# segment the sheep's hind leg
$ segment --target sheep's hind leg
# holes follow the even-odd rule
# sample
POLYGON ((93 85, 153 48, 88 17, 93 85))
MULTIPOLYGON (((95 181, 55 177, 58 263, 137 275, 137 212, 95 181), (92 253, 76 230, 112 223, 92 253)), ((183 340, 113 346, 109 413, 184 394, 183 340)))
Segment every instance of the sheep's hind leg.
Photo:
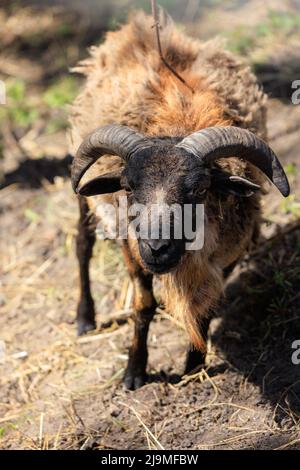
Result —
POLYGON ((85 198, 79 196, 79 202, 80 216, 78 226, 78 233, 76 241, 76 251, 79 264, 80 276, 80 296, 77 311, 77 319, 78 336, 82 335, 96 328, 94 302, 92 297, 90 288, 89 265, 95 241, 95 226, 93 216, 89 212, 89 208, 85 198))
MULTIPOLYGON (((190 374, 191 372, 199 370, 203 366, 205 365, 206 349, 202 351, 197 350, 192 347, 190 347, 188 351, 186 361, 184 374, 190 374)), ((208 331, 210 323, 211 317, 207 317, 202 319, 199 328, 201 332, 201 335, 206 345, 208 335, 208 331)))
POLYGON ((134 305, 135 315, 134 319, 135 323, 134 338, 129 353, 128 365, 125 372, 124 379, 125 386, 130 390, 134 390, 144 385, 147 379, 146 370, 148 356, 147 343, 147 339, 150 322, 153 318, 155 311, 157 305, 153 294, 152 285, 153 276, 142 271, 132 258, 128 249, 125 244, 124 253, 126 262, 134 287, 134 305))

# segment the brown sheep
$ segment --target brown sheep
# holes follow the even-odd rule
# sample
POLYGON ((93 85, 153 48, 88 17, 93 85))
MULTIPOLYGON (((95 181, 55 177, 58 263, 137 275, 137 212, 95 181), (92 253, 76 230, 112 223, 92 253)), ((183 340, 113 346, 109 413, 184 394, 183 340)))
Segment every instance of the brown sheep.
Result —
POLYGON ((102 209, 104 201, 118 206, 118 196, 127 195, 129 205, 136 201, 145 204, 147 213, 152 202, 162 201, 168 204, 205 204, 205 237, 203 250, 185 251, 181 240, 138 240, 131 235, 122 242, 125 261, 134 285, 135 333, 125 377, 125 385, 131 389, 141 386, 146 380, 147 346, 147 333, 157 305, 152 290, 153 274, 161 277, 166 309, 184 323, 191 342, 186 364, 186 372, 204 363, 209 319, 223 292, 225 278, 258 234, 261 214, 260 203, 260 189, 268 177, 284 195, 288 195, 289 189, 286 177, 274 153, 261 139, 266 139, 265 105, 266 99, 250 69, 224 50, 217 41, 203 42, 189 38, 169 22, 162 28, 161 37, 165 58, 189 86, 181 82, 162 62, 158 52, 152 26, 154 20, 140 12, 118 31, 108 33, 103 45, 91 48, 91 57, 78 65, 76 70, 86 75, 86 84, 73 106, 71 114, 70 148, 73 155, 72 180, 74 190, 79 193, 80 217, 77 250, 80 268, 81 290, 77 316, 79 335, 95 327, 95 314, 89 279, 89 264, 95 239, 94 228, 99 219, 106 228, 111 222, 102 209), (78 189, 79 182, 84 175, 85 184, 78 189))

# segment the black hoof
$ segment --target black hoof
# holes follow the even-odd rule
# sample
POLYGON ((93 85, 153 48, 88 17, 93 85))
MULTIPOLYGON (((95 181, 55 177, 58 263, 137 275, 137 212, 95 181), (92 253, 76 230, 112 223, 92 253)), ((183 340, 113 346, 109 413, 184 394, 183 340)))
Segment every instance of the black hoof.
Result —
POLYGON ((96 323, 91 321, 87 321, 81 320, 83 321, 78 321, 77 328, 77 332, 78 336, 81 336, 95 329, 96 329, 96 323))
POLYGON ((192 374, 194 371, 195 373, 205 367, 205 355, 204 355, 200 352, 196 350, 190 350, 187 355, 186 363, 184 373, 184 375, 192 374))
POLYGON ((94 303, 92 298, 82 298, 78 305, 77 312, 77 328, 78 336, 84 335, 86 333, 95 329, 96 329, 95 314, 94 303))
POLYGON ((135 390, 141 387, 146 383, 147 379, 147 375, 144 373, 140 373, 132 372, 128 369, 125 373, 123 381, 125 386, 128 390, 135 390))

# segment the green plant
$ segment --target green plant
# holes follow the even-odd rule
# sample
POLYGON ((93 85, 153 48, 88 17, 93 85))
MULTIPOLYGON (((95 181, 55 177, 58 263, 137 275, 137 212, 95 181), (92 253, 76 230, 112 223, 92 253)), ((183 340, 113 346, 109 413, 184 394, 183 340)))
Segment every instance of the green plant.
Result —
POLYGON ((283 31, 290 32, 296 28, 300 28, 300 14, 296 14, 288 12, 284 12, 280 11, 270 10, 268 17, 268 21, 271 28, 275 31, 283 31))
POLYGON ((33 123, 37 118, 39 114, 38 110, 35 107, 30 98, 27 94, 27 89, 26 85, 24 81, 19 79, 10 79, 6 81, 7 103, 6 107, 1 107, 0 119, 8 119, 15 125, 26 127, 33 123))
POLYGON ((46 127, 46 133, 49 135, 56 133, 58 131, 67 129, 68 125, 68 121, 66 117, 62 116, 52 118, 47 124, 46 127))
POLYGON ((247 28, 243 26, 240 26, 235 29, 227 33, 225 36, 227 40, 229 50, 235 53, 242 54, 240 55, 246 54, 252 49, 255 43, 255 39, 251 32, 249 32, 247 28))
POLYGON ((39 220, 40 216, 36 212, 29 208, 28 208, 24 211, 24 215, 27 220, 31 222, 37 222, 39 220))
POLYGON ((43 101, 51 108, 62 108, 66 105, 72 102, 76 96, 78 92, 78 83, 76 79, 72 76, 68 76, 60 79, 53 83, 46 91, 43 95, 43 101))
POLYGON ((294 13, 270 10, 266 19, 251 27, 241 25, 225 34, 228 42, 228 48, 234 52, 243 55, 247 54, 259 46, 262 46, 265 40, 270 41, 279 35, 283 35, 285 37, 289 36, 293 34, 300 35, 300 14, 294 14, 294 13))
POLYGON ((285 165, 284 169, 287 175, 292 176, 296 176, 297 174, 297 167, 292 163, 287 163, 289 164, 285 165))
POLYGON ((286 214, 292 214, 298 217, 300 217, 300 202, 296 201, 295 195, 292 194, 282 201, 280 206, 282 211, 286 214))

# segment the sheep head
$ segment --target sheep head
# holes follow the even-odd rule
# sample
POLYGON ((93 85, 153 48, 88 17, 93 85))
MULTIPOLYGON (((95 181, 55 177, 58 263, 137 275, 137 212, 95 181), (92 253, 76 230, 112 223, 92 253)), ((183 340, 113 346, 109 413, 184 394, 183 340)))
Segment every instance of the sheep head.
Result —
MULTIPOLYGON (((185 137, 152 137, 143 135, 125 126, 117 125, 109 125, 97 129, 84 139, 75 156, 72 167, 72 183, 74 191, 84 196, 89 196, 115 192, 123 188, 127 191, 129 204, 137 203, 146 208, 142 217, 150 217, 153 205, 165 208, 188 204, 191 209, 191 223, 194 223, 195 209, 198 204, 203 204, 209 191, 235 195, 241 197, 250 197, 260 189, 258 185, 244 178, 229 174, 215 167, 216 160, 233 156, 242 158, 258 168, 268 177, 284 196, 289 195, 289 185, 283 169, 275 154, 267 144, 249 131, 232 126, 207 128, 185 137), (93 163, 105 154, 118 155, 123 159, 125 165, 123 170, 96 177, 79 188, 80 179, 93 163)), ((151 220, 151 233, 159 234, 154 238, 149 235, 138 239, 140 255, 146 268, 155 273, 166 273, 176 266, 185 251, 186 241, 185 237, 174 237, 174 225, 184 224, 183 219, 178 220, 172 211, 170 219, 170 238, 163 235, 161 228, 161 212, 159 217, 151 220)), ((186 233, 183 228, 180 233, 186 233)))

